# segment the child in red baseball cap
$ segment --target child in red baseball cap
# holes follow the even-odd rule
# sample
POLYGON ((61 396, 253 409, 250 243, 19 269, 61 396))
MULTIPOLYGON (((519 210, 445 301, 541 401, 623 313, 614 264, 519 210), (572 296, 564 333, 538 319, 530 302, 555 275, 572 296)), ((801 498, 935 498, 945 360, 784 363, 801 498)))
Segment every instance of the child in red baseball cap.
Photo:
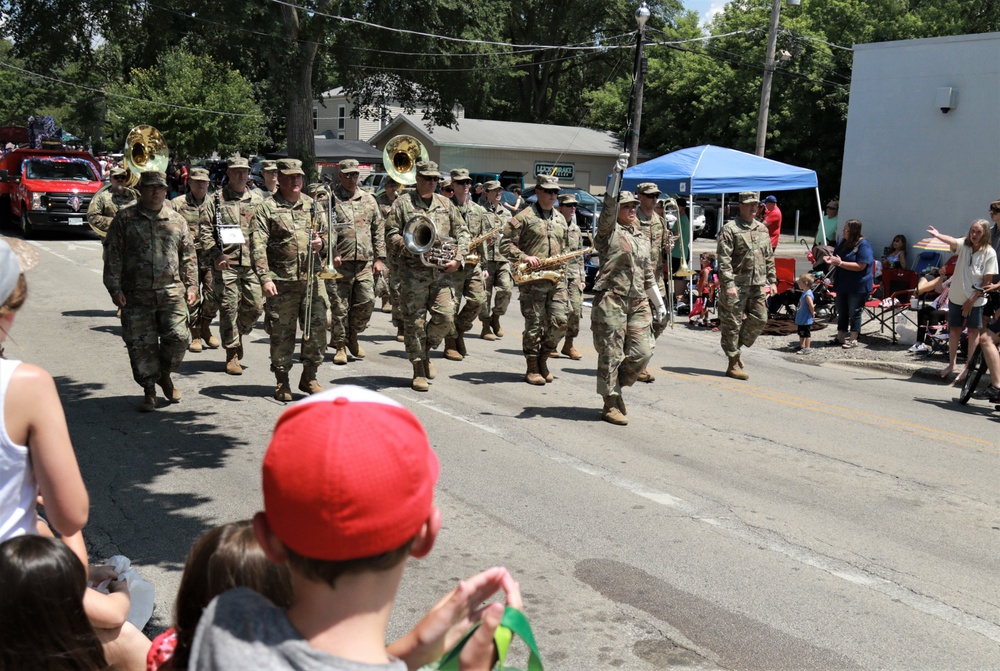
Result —
POLYGON ((376 392, 352 386, 342 386, 312 396, 288 408, 279 418, 263 462, 264 511, 254 516, 254 532, 270 561, 289 564, 293 593, 291 605, 286 612, 252 590, 236 589, 219 596, 207 607, 200 621, 190 657, 189 669, 357 669, 359 662, 372 671, 406 671, 436 660, 478 621, 483 623, 462 651, 462 669, 489 669, 493 662, 493 635, 504 612, 502 603, 479 608, 483 601, 503 589, 509 606, 521 608, 518 585, 503 567, 495 567, 463 581, 431 609, 415 629, 387 648, 384 643, 388 621, 408 556, 423 558, 430 552, 441 526, 441 513, 433 504, 433 491, 440 467, 419 420, 402 405, 376 392))

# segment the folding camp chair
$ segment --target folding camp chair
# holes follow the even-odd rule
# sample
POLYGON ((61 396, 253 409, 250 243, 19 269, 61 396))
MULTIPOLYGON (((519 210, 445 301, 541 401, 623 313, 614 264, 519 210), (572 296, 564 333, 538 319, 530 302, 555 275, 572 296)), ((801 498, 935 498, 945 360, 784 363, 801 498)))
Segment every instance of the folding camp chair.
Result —
MULTIPOLYGON (((915 271, 902 269, 887 269, 883 271, 880 296, 883 298, 872 298, 865 303, 864 310, 865 317, 862 326, 877 320, 880 334, 888 327, 892 334, 892 342, 895 343, 897 339, 896 323, 897 317, 909 320, 916 326, 915 319, 908 314, 910 299, 915 293, 919 277, 915 271)), ((872 295, 880 295, 875 290, 872 295)))
POLYGON ((936 268, 940 267, 941 253, 936 251, 926 250, 919 254, 916 258, 913 269, 919 276, 925 274, 929 268, 936 268))
POLYGON ((776 284, 777 290, 776 295, 768 299, 769 318, 780 314, 783 308, 794 316, 794 312, 797 307, 796 276, 795 272, 796 258, 775 257, 774 261, 776 273, 776 284))

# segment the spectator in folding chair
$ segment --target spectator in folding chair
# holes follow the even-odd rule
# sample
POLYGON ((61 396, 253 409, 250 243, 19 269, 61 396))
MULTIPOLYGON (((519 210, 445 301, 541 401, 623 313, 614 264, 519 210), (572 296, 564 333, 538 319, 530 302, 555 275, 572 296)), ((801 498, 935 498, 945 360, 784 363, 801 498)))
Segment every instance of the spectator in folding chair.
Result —
POLYGON ((956 368, 959 341, 963 328, 967 329, 969 348, 966 366, 956 381, 962 382, 968 373, 968 361, 972 359, 983 324, 983 308, 987 304, 982 285, 990 283, 998 271, 997 256, 990 243, 989 222, 981 218, 972 223, 966 236, 957 238, 939 233, 933 225, 927 229, 928 233, 949 245, 951 250, 958 254, 949 297, 949 364, 940 374, 942 378, 948 378, 956 368))
POLYGON ((930 279, 925 277, 920 279, 917 289, 917 295, 925 296, 929 294, 937 294, 930 302, 926 302, 918 309, 917 318, 917 330, 916 343, 908 350, 913 353, 922 353, 930 351, 934 348, 926 343, 929 326, 947 322, 947 316, 948 296, 951 282, 950 273, 942 269, 942 273, 930 279))
POLYGON ((862 236, 862 221, 850 218, 844 225, 841 239, 832 255, 824 256, 824 262, 829 266, 837 269, 833 279, 838 322, 836 338, 845 350, 857 347, 861 328, 862 311, 873 287, 872 271, 874 258, 870 243, 862 236))
POLYGON ((883 269, 904 269, 907 267, 906 260, 906 247, 907 241, 904 235, 899 234, 894 237, 890 246, 885 248, 882 260, 883 269))

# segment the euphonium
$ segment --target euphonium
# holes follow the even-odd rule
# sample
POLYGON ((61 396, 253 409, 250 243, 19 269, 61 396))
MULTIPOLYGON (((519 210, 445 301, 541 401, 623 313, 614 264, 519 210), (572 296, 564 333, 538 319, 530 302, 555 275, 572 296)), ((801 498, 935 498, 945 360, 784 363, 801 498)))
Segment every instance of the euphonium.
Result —
POLYGON ((515 265, 513 273, 513 278, 516 284, 521 285, 544 280, 555 283, 561 281, 565 278, 566 270, 565 262, 573 258, 587 254, 595 251, 591 246, 563 254, 541 259, 537 267, 533 268, 526 262, 522 262, 515 265))
POLYGON ((464 266, 474 266, 480 261, 480 255, 472 251, 481 243, 488 240, 502 232, 502 228, 496 227, 471 240, 469 247, 470 251, 466 256, 464 262, 464 266))
POLYGON ((430 267, 442 268, 457 258, 457 245, 454 238, 438 235, 433 221, 426 215, 416 214, 407 221, 403 228, 402 234, 405 248, 412 254, 419 255, 423 264, 430 267))

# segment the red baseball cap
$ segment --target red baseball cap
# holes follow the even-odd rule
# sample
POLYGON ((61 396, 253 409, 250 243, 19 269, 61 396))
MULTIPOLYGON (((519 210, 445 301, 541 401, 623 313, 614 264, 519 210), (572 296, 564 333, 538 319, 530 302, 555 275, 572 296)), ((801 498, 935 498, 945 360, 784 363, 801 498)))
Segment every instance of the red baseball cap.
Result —
POLYGON ((399 548, 416 535, 431 515, 434 488, 440 468, 422 425, 408 409, 382 394, 355 386, 340 386, 312 396, 289 407, 279 418, 263 461, 263 491, 265 515, 273 532, 285 545, 306 558, 340 561, 374 556, 399 548))

